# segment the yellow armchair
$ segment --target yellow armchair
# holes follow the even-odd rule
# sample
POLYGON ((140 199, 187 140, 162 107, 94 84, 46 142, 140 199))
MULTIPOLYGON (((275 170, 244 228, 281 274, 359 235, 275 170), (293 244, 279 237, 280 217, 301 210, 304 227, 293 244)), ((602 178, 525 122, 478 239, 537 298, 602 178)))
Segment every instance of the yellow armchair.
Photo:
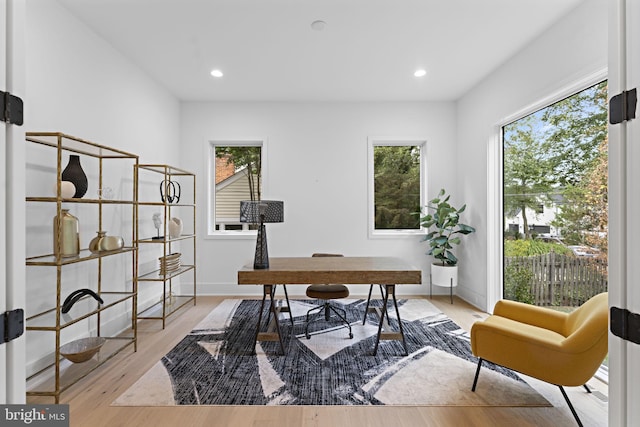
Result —
POLYGON ((602 293, 591 298, 580 307, 571 313, 564 313, 549 309, 507 300, 501 300, 496 304, 493 314, 486 319, 472 324, 471 341, 472 352, 479 360, 472 391, 475 391, 482 362, 486 360, 552 384, 558 385, 578 424, 583 425, 564 390, 563 386, 582 386, 594 375, 608 353, 608 293, 602 293))

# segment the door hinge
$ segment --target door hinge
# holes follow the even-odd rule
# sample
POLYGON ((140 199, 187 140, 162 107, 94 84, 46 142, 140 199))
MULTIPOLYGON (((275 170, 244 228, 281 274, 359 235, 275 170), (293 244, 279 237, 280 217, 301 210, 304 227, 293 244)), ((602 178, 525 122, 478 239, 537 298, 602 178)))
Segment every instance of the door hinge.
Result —
POLYGON ((630 312, 629 310, 615 307, 611 307, 610 312, 610 329, 613 334, 625 340, 640 344, 640 314, 630 312))
POLYGON ((24 331, 24 309, 16 309, 3 313, 0 317, 0 330, 2 333, 2 340, 0 344, 8 342, 21 336, 24 331))
POLYGON ((20 126, 23 124, 23 100, 20 98, 7 92, 0 91, 0 99, 2 110, 1 114, 0 114, 2 121, 20 126))
POLYGON ((636 88, 626 91, 625 91, 611 98, 610 103, 609 118, 610 124, 617 124, 636 118, 636 111, 637 97, 636 88))

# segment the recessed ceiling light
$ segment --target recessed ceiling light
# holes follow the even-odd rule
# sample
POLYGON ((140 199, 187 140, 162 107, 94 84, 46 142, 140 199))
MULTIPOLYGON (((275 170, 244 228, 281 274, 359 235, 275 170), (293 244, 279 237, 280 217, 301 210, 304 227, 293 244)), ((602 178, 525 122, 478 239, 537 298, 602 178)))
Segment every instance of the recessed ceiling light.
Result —
POLYGON ((316 31, 320 31, 324 30, 327 24, 325 21, 320 20, 316 20, 311 23, 311 28, 316 31))
POLYGON ((424 69, 419 69, 415 71, 414 74, 415 77, 424 77, 427 73, 428 72, 424 69))
POLYGON ((223 76, 224 75, 222 71, 218 69, 213 69, 210 74, 214 77, 218 77, 218 78, 223 76))

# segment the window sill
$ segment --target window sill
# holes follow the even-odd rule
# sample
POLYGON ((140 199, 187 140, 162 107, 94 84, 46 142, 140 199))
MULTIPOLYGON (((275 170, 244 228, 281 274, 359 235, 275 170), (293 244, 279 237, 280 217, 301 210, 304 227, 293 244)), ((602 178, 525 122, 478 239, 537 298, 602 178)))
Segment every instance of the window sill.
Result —
POLYGON ((402 239, 420 237, 425 236, 426 234, 425 230, 369 230, 369 239, 402 239))
POLYGON ((208 234, 203 238, 206 240, 255 240, 257 237, 257 231, 253 230, 254 231, 236 231, 220 232, 216 232, 208 234))

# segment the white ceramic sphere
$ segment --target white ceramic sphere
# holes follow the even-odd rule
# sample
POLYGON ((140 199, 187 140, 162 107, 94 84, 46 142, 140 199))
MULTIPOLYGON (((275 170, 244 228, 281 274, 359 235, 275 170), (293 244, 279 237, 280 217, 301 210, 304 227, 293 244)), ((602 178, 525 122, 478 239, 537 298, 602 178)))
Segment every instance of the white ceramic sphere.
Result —
MULTIPOLYGON (((72 182, 68 181, 61 181, 61 197, 64 199, 72 198, 75 194, 76 190, 75 186, 72 182)), ((53 189, 54 196, 56 195, 57 189, 57 184, 54 184, 53 189)))

